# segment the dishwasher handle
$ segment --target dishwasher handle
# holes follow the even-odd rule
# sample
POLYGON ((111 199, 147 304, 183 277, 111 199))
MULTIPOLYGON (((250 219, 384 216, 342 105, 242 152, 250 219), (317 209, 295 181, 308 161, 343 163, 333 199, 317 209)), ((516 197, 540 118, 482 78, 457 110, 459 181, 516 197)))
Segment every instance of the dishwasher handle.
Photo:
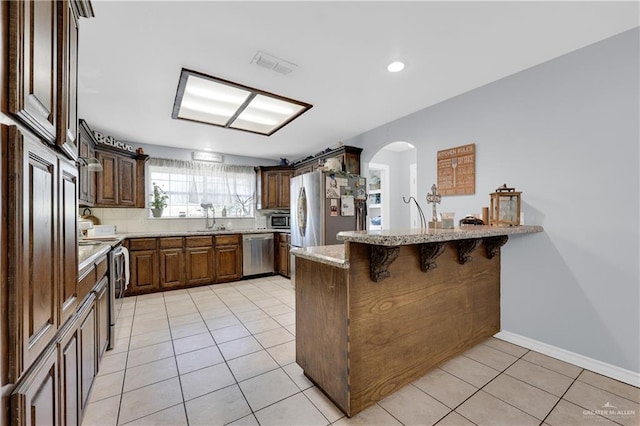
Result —
POLYGON ((254 240, 270 240, 274 239, 274 234, 272 233, 267 233, 265 234, 245 234, 243 237, 243 241, 254 240))

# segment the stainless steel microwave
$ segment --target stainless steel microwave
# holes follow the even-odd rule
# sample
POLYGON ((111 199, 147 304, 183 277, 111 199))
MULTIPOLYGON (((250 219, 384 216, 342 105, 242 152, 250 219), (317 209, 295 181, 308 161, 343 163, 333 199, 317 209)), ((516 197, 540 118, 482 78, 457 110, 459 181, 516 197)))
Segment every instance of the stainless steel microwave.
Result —
POLYGON ((269 228, 280 229, 290 229, 290 214, 286 213, 275 213, 270 215, 268 220, 269 228))

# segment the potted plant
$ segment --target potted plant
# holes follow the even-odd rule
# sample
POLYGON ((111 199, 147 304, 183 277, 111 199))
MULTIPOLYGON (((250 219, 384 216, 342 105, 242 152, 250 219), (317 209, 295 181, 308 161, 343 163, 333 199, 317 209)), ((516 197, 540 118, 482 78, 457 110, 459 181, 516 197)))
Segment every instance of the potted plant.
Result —
POLYGON ((161 217, 162 215, 163 209, 167 207, 167 202, 168 196, 162 188, 160 188, 154 181, 153 186, 153 198, 151 202, 151 209, 153 217, 161 217))

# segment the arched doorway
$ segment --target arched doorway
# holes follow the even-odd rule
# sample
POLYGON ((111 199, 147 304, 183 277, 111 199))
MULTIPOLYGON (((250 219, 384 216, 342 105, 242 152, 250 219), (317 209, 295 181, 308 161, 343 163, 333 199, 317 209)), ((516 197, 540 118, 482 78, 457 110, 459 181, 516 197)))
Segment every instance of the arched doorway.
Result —
POLYGON ((384 146, 377 151, 366 165, 365 175, 368 179, 369 190, 367 230, 386 229, 406 229, 419 227, 419 221, 415 206, 403 203, 403 197, 408 198, 417 194, 416 164, 417 160, 417 150, 411 143, 404 141, 394 141, 384 146))

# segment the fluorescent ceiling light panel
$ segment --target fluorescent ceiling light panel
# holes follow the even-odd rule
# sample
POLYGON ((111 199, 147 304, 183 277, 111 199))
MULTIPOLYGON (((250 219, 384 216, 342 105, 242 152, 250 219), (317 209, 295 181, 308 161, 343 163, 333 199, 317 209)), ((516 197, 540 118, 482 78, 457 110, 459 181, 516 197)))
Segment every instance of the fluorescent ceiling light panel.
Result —
POLYGON ((174 104, 172 118, 194 121, 266 135, 272 134, 312 107, 312 105, 200 73, 182 68, 181 74, 174 104))

